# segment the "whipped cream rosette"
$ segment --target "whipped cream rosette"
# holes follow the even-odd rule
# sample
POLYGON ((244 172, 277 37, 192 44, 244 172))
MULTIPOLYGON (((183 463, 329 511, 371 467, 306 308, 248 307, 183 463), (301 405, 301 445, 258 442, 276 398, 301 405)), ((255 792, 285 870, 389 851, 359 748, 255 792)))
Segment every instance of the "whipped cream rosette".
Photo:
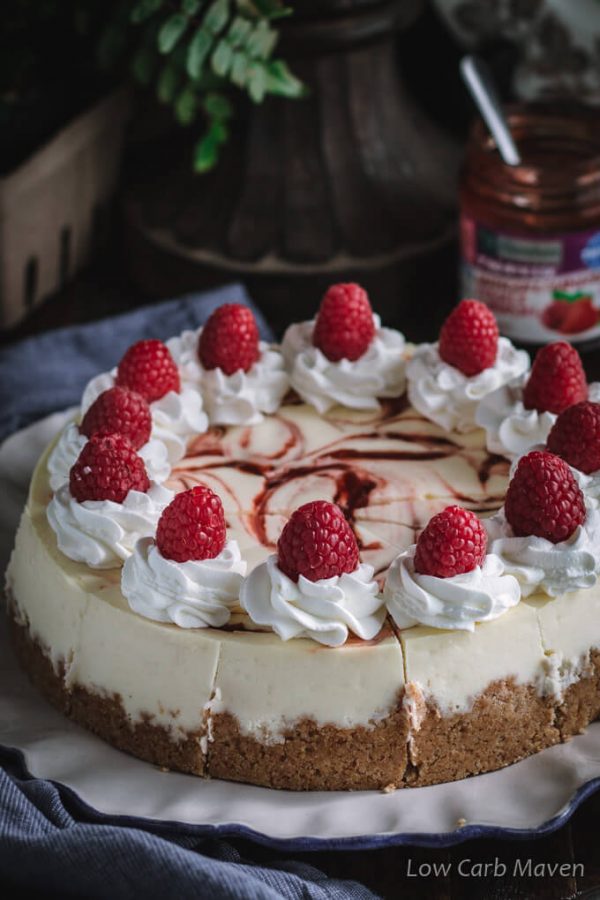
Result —
POLYGON ((198 486, 176 495, 162 513, 156 527, 156 536, 139 539, 122 572, 121 582, 122 592, 134 612, 156 621, 174 624, 181 628, 222 627, 229 619, 233 608, 237 606, 242 582, 247 567, 236 540, 226 540, 226 526, 221 499, 206 486, 198 486))
POLYGON ((309 638, 325 646, 338 647, 347 641, 350 632, 364 640, 373 639, 381 629, 385 618, 385 611, 377 583, 373 579, 374 567, 360 563, 354 572, 312 581, 300 574, 296 583, 279 569, 278 556, 272 555, 265 562, 254 569, 243 583, 239 603, 256 624, 270 627, 284 641, 296 638, 309 638))
POLYGON ((121 582, 122 592, 132 609, 138 614, 159 622, 168 622, 183 628, 221 627, 229 620, 232 608, 237 606, 242 581, 246 571, 246 562, 242 560, 238 544, 235 540, 227 541, 221 552, 213 558, 180 562, 166 558, 162 555, 153 538, 147 537, 137 541, 133 552, 123 567, 121 582))
POLYGON ((529 357, 525 351, 517 350, 507 338, 499 337, 497 355, 494 364, 475 375, 466 375, 453 365, 448 364, 440 356, 438 343, 419 345, 407 367, 408 397, 415 409, 445 429, 466 432, 477 429, 476 412, 483 398, 519 377, 529 369, 529 357))
POLYGON ((277 546, 277 552, 252 571, 242 586, 239 603, 256 624, 270 627, 284 641, 296 638, 308 638, 330 647, 339 647, 347 641, 350 632, 364 640, 370 640, 378 634, 385 619, 385 611, 372 566, 360 562, 356 538, 341 509, 328 501, 318 500, 304 504, 295 510, 282 530, 277 546))
POLYGON ((513 470, 504 505, 495 515, 485 521, 489 550, 501 559, 507 572, 518 578, 524 597, 539 592, 555 597, 567 592, 592 587, 600 575, 600 509, 587 501, 570 466, 561 458, 545 450, 534 450, 519 459, 513 470))
MULTIPOLYGON (((87 442, 88 438, 80 432, 78 424, 72 421, 62 431, 48 459, 48 470, 50 478, 50 485, 54 492, 68 482, 70 470, 87 442)), ((150 480, 161 485, 170 476, 171 468, 167 446, 159 437, 153 437, 137 451, 144 463, 150 480)))
POLYGON ((482 523, 474 513, 457 506, 449 506, 431 518, 416 543, 398 555, 389 569, 384 587, 386 606, 396 625, 402 629, 423 625, 439 629, 473 631, 477 623, 496 619, 520 601, 521 593, 517 579, 505 573, 503 562, 495 554, 488 552, 486 531, 482 523))
POLYGON ((531 535, 516 537, 502 510, 484 522, 488 533, 490 551, 501 560, 506 572, 514 576, 519 582, 523 596, 529 596, 535 593, 542 593, 554 598, 570 591, 593 587, 596 583, 600 574, 600 510, 587 504, 585 521, 577 527, 568 539, 555 543, 543 537, 531 535))
POLYGON ((87 500, 79 503, 71 494, 68 484, 64 484, 54 495, 47 508, 48 521, 56 535, 58 547, 69 558, 99 569, 119 566, 130 556, 139 538, 154 534, 161 512, 173 497, 173 493, 161 485, 151 484, 147 492, 130 490, 122 504, 109 500, 87 500))
POLYGON ((313 341, 316 320, 290 325, 285 334, 282 343, 282 352, 289 371, 292 386, 302 399, 316 408, 319 413, 323 414, 336 404, 356 409, 379 409, 378 398, 390 398, 399 396, 405 391, 406 349, 404 336, 398 331, 382 327, 379 316, 372 313, 374 335, 366 351, 356 360, 344 358, 332 362, 313 341))
POLYGON ((290 386, 282 355, 277 347, 260 340, 259 345, 260 357, 247 372, 241 369, 227 375, 221 368, 207 370, 201 367, 201 385, 205 404, 211 424, 230 425, 253 425, 262 421, 265 414, 270 415, 278 410, 290 386))
MULTIPOLYGON (((475 416, 476 424, 485 429, 487 449, 491 452, 500 454, 510 459, 519 457, 538 445, 544 445, 557 418, 557 414, 546 410, 526 409, 523 400, 523 389, 530 375, 525 371, 522 375, 484 397, 478 404, 475 416)), ((588 396, 591 401, 600 402, 600 382, 590 383, 588 390, 588 396)))
POLYGON ((416 573, 414 566, 415 544, 398 556, 391 565, 385 582, 384 593, 387 609, 397 626, 402 629, 419 624, 441 629, 473 631, 476 623, 490 621, 497 618, 520 601, 521 591, 517 579, 506 572, 503 561, 494 552, 486 554, 483 564, 470 571, 445 578, 416 573))
POLYGON ((276 345, 259 340, 258 326, 251 310, 242 304, 224 304, 213 312, 204 326, 196 332, 194 337, 189 334, 182 338, 180 347, 184 368, 198 380, 211 424, 248 426, 258 424, 264 417, 277 411, 289 389, 289 380, 281 353, 276 345))
MULTIPOLYGON (((169 466, 173 465, 185 455, 187 444, 190 438, 207 430, 209 422, 203 407, 203 400, 198 381, 191 369, 189 358, 189 335, 195 332, 184 332, 180 338, 170 340, 168 348, 179 375, 179 390, 167 390, 162 396, 149 401, 152 418, 152 430, 151 439, 163 444, 169 466)), ((83 392, 81 406, 82 417, 102 393, 116 385, 118 378, 118 367, 108 372, 102 373, 90 380, 83 392)), ((161 480, 158 469, 154 474, 155 480, 161 480)), ((158 451, 154 450, 152 455, 156 456, 158 451)))

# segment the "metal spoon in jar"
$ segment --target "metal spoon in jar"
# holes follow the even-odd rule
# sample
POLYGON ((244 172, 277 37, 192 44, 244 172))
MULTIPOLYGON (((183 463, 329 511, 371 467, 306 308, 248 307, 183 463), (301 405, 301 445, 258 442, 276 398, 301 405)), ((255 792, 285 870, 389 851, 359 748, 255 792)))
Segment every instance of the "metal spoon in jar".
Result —
POLYGON ((460 69, 462 77, 488 128, 496 144, 498 150, 504 162, 510 166, 520 165, 521 158, 512 136, 497 93, 490 70, 486 63, 478 57, 467 55, 460 61, 460 69))

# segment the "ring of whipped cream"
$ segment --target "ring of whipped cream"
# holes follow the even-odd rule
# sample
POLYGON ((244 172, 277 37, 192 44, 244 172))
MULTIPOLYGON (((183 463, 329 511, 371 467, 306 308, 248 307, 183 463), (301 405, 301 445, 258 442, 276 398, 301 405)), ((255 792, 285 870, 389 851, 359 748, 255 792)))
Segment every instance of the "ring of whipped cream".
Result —
POLYGON ((281 349, 290 374, 291 385, 302 399, 316 408, 319 413, 323 414, 336 404, 356 409, 379 409, 378 398, 390 398, 402 395, 405 389, 405 338, 399 331, 382 327, 379 316, 373 313, 375 335, 366 352, 358 359, 354 361, 343 359, 337 362, 330 361, 319 348, 313 345, 314 319, 289 326, 283 338, 281 349))
POLYGON ((458 369, 442 360, 439 353, 439 343, 425 343, 418 346, 407 366, 408 398, 413 407, 422 414, 448 431, 467 432, 478 428, 475 418, 477 409, 482 399, 520 376, 529 369, 530 359, 525 351, 517 350, 507 338, 501 336, 498 341, 498 351, 494 365, 473 376, 467 376, 458 369))
POLYGON ((387 609, 396 625, 401 629, 422 625, 440 629, 473 631, 476 623, 496 619, 521 600, 521 590, 517 579, 506 572, 502 560, 492 552, 487 554, 482 565, 469 572, 445 578, 417 573, 414 567, 415 544, 396 557, 388 572, 384 588, 384 595, 387 609))

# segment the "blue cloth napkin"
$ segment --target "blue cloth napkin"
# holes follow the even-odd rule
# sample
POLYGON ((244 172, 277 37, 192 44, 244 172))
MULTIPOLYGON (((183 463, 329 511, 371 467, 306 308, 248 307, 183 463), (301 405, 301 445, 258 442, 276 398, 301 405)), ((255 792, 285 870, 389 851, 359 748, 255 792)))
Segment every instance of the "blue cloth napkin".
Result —
MULTIPOLYGON (((183 825, 154 826, 142 820, 131 820, 125 825, 99 813, 91 813, 75 796, 50 782, 29 777, 19 753, 0 746, 0 884, 9 884, 16 892, 39 891, 49 895, 95 898, 159 898, 208 897, 220 900, 295 898, 302 900, 367 900, 375 895, 357 883, 330 879, 306 863, 290 860, 264 865, 242 858, 234 845, 224 840, 204 837, 183 825)), ((199 327, 216 307, 225 302, 245 302, 254 310, 263 338, 270 339, 270 330, 239 284, 205 294, 192 295, 91 324, 61 329, 25 340, 0 352, 0 439, 41 417, 77 403, 89 378, 115 365, 130 344, 142 338, 166 338, 187 328, 199 327)))
POLYGON ((259 865, 246 858, 229 842, 202 837, 180 828, 167 827, 156 833, 149 827, 112 823, 108 817, 87 815, 82 822, 77 813, 78 802, 66 799, 52 782, 26 777, 15 752, 1 749, 0 756, 5 768, 0 768, 0 886, 11 886, 14 897, 30 891, 39 891, 41 896, 96 898, 103 900, 130 900, 140 897, 161 900, 177 900, 194 897, 216 900, 346 900, 371 900, 375 895, 355 882, 327 878, 323 873, 308 864, 287 859, 280 862, 259 865))

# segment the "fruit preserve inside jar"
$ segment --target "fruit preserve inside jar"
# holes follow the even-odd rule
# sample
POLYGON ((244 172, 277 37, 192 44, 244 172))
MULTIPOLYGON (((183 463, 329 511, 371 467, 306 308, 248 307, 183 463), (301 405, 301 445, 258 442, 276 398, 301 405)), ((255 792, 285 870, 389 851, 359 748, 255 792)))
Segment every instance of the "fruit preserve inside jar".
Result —
POLYGON ((491 138, 480 121, 475 124, 469 140, 461 177, 461 228, 462 296, 473 296, 486 302, 495 313, 502 332, 520 343, 540 344, 563 339, 576 343, 600 340, 600 113, 589 110, 568 110, 531 106, 509 107, 507 118, 523 162, 513 167, 504 164, 491 138))

